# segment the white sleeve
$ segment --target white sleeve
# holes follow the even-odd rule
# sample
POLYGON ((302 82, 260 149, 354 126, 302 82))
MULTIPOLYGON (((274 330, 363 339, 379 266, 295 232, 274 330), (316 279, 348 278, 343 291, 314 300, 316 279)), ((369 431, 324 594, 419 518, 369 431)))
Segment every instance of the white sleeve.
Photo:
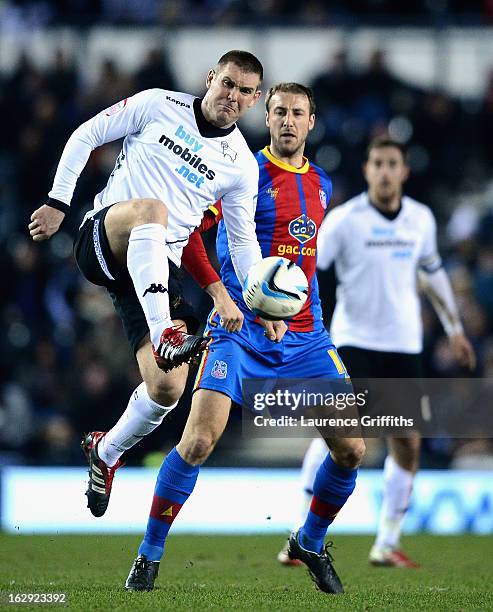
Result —
POLYGON ((256 235, 255 214, 257 199, 259 171, 256 163, 246 168, 240 186, 222 196, 222 211, 228 238, 228 244, 232 262, 239 281, 242 287, 250 267, 262 258, 261 250, 256 235))
POLYGON ((317 244, 317 268, 321 270, 327 270, 336 258, 342 248, 343 242, 343 220, 345 216, 341 207, 336 207, 325 216, 318 233, 317 244))
POLYGON ((442 266, 437 270, 428 274, 424 269, 418 271, 418 277, 420 284, 427 296, 430 300, 442 324, 447 335, 451 336, 456 334, 463 333, 463 328, 461 323, 458 309, 448 277, 442 266))
POLYGON ((88 160, 92 150, 104 144, 142 130, 148 120, 152 104, 160 90, 153 89, 141 92, 133 96, 123 100, 104 110, 78 127, 67 141, 57 168, 52 189, 49 193, 49 197, 69 205, 78 179, 88 160))
POLYGON ((427 273, 433 273, 441 267, 442 263, 437 246, 436 233, 436 221, 430 209, 426 208, 426 226, 424 229, 424 238, 421 253, 418 262, 418 266, 427 273))

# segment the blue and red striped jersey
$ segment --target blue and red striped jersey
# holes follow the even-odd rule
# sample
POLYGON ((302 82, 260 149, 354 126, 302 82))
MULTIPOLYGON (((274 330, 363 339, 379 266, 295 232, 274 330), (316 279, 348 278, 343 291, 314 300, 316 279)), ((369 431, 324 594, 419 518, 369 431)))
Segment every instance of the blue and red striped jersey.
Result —
MULTIPOLYGON (((255 218, 257 235, 263 256, 283 256, 293 261, 302 268, 309 282, 309 292, 307 301, 299 314, 287 321, 289 330, 297 332, 309 332, 323 328, 322 315, 316 273, 316 249, 317 235, 332 193, 331 181, 324 171, 304 158, 305 163, 301 168, 297 169, 277 159, 271 154, 268 146, 255 155, 259 166, 259 180, 258 199, 255 218)), ((235 273, 229 253, 226 229, 222 220, 218 230, 216 248, 221 267, 221 277, 231 296, 243 305, 242 309, 249 318, 255 317, 244 305, 241 288, 235 273)))

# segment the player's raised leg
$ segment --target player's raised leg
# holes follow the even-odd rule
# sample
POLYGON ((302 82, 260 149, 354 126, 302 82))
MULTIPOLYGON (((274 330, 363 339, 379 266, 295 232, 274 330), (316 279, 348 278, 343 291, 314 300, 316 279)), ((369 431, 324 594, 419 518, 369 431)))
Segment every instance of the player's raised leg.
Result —
POLYGON ((289 556, 304 561, 319 589, 328 593, 343 593, 342 584, 332 564, 332 557, 324 545, 324 541, 328 528, 353 491, 356 483, 357 469, 362 460, 365 450, 364 441, 360 438, 335 438, 326 441, 330 450, 317 472, 313 488, 313 496, 308 515, 303 525, 298 532, 292 534, 289 541, 289 556))
POLYGON ((170 315, 168 291, 169 272, 166 242, 168 213, 164 203, 155 199, 136 199, 117 203, 110 208, 104 219, 105 229, 111 251, 120 265, 127 267, 148 324, 152 343, 157 346, 163 329, 172 325, 170 315))
POLYGON ((206 347, 208 342, 205 338, 188 335, 173 325, 170 314, 168 284, 169 275, 168 256, 168 249, 166 245, 167 219, 167 208, 161 201, 154 199, 142 199, 116 203, 110 208, 104 219, 105 229, 111 251, 119 264, 127 267, 149 328, 151 342, 158 367, 167 371, 198 356, 206 347))
POLYGON ((369 554, 369 560, 372 565, 378 566, 408 568, 415 568, 420 567, 399 549, 399 544, 402 525, 410 501, 415 475, 419 465, 420 437, 416 435, 408 438, 397 438, 388 440, 389 453, 385 460, 384 471, 384 483, 383 498, 376 541, 369 554))
POLYGON ((164 553, 165 542, 171 526, 181 508, 193 491, 199 472, 199 466, 207 459, 224 430, 227 423, 231 406, 231 399, 222 393, 206 389, 198 389, 193 396, 191 410, 180 442, 166 457, 159 471, 146 531, 144 538, 139 548, 137 557, 133 564, 125 585, 126 590, 139 591, 152 590, 157 576, 160 561, 164 553))
MULTIPOLYGON (((82 446, 89 463, 89 484, 86 493, 89 508, 94 516, 99 517, 105 513, 108 506, 115 472, 122 464, 120 460, 123 453, 131 448, 160 425, 167 414, 175 408, 184 390, 188 374, 188 365, 184 364, 167 373, 159 369, 153 357, 149 339, 147 334, 136 351, 136 356, 143 381, 131 394, 126 410, 115 425, 107 432, 91 432, 82 440, 82 446)), ((174 319, 173 324, 182 326, 186 330, 186 322, 174 319)))

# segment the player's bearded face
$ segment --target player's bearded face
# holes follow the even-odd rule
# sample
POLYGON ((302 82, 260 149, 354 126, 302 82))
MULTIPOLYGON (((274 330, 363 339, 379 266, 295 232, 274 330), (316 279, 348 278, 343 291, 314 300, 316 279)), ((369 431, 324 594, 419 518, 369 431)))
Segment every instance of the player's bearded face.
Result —
POLYGON ((392 201, 395 197, 400 197, 402 193, 403 184, 409 176, 409 167, 407 166, 400 150, 394 147, 373 148, 370 152, 368 160, 364 167, 364 172, 369 188, 370 195, 378 201, 383 203, 392 201))
POLYGON ((269 128, 271 137, 271 145, 275 154, 281 157, 291 157, 298 153, 303 152, 306 139, 315 122, 315 116, 310 113, 309 101, 305 95, 285 92, 276 92, 269 101, 269 110, 266 115, 266 123, 269 128))
POLYGON ((259 75, 249 72, 245 72, 233 63, 229 63, 218 71, 210 70, 206 80, 207 91, 202 106, 202 110, 206 119, 215 126, 222 128, 227 128, 234 124, 249 108, 253 107, 262 93, 258 88, 260 84, 259 75))

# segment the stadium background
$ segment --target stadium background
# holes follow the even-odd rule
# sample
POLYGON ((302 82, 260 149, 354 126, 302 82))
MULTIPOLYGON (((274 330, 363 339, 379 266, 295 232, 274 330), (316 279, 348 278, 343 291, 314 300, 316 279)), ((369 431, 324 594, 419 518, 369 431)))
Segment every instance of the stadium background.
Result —
MULTIPOLYGON (((51 473, 23 472, 9 466, 78 466, 75 472, 56 471, 78 481, 81 494, 84 486, 83 458, 78 446, 82 431, 108 428, 119 417, 139 377, 106 293, 86 283, 77 270, 71 252, 73 236, 95 193, 103 187, 120 146, 116 142, 94 152, 79 182, 72 209, 60 231, 48 244, 32 244, 26 231, 29 215, 45 199, 63 145, 75 126, 110 104, 143 88, 158 87, 202 93, 205 72, 227 48, 247 48, 257 53, 266 67, 265 89, 278 80, 296 80, 313 85, 317 103, 317 126, 310 139, 306 154, 328 171, 334 181, 334 206, 364 189, 360 166, 369 137, 386 132, 409 145, 412 174, 406 193, 429 204, 438 218, 440 247, 457 296, 465 328, 478 354, 477 376, 493 377, 493 66, 493 3, 452 0, 406 3, 387 0, 330 3, 277 1, 173 1, 73 0, 61 2, 4 2, 0 4, 0 116, 3 124, 0 145, 0 328, 0 465, 2 469, 2 517, 9 516, 8 528, 12 529, 24 494, 33 490, 36 474, 44 483, 51 473)), ((239 422, 234 420, 207 467, 293 468, 299 464, 308 441, 246 440, 240 436, 239 422)), ((493 441, 435 439, 424 444, 423 467, 443 469, 493 469, 493 441)), ((127 455, 129 466, 159 465, 162 457, 176 442, 185 421, 190 398, 189 390, 162 427, 127 455)), ((443 377, 460 375, 439 324, 430 307, 424 304, 426 374, 443 377)), ((469 493, 472 518, 456 521, 454 529, 490 532, 493 528, 493 494, 484 477, 477 472, 469 481, 485 484, 469 493)), ((428 486, 427 517, 433 516, 437 482, 448 483, 444 498, 457 516, 468 498, 457 472, 449 470, 428 486)), ((261 104, 241 125, 253 151, 267 144, 261 104)), ((333 303, 334 279, 331 273, 320 276, 327 323, 333 303)), ((380 441, 370 441, 365 468, 381 468, 385 448, 380 441)), ((190 280, 186 291, 205 317, 211 303, 190 280)), ((131 480, 137 472, 121 472, 122 500, 132 495, 131 480)), ((374 496, 378 496, 378 473, 367 472, 374 496)), ((430 528, 425 519, 416 519, 410 529, 430 528)), ((292 491, 295 487, 295 472, 285 472, 292 491)), ((270 479, 279 473, 264 472, 270 479)))

